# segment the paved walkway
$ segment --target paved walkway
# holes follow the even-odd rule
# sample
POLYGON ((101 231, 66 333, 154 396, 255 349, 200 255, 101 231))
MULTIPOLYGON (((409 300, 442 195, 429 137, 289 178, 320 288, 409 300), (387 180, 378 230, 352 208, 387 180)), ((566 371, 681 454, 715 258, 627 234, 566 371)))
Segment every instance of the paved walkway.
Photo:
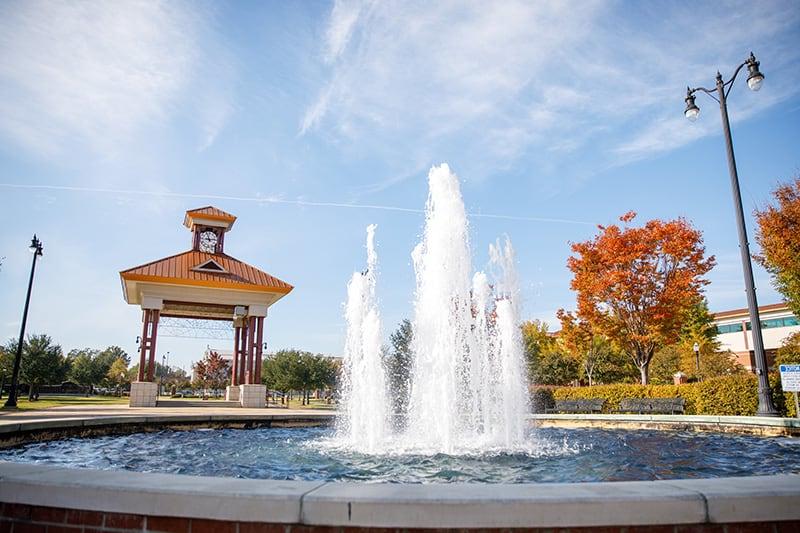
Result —
POLYGON ((131 408, 126 405, 89 406, 70 406, 56 407, 39 410, 0 410, 0 427, 30 422, 63 420, 112 418, 116 419, 149 416, 193 415, 206 416, 223 416, 233 418, 250 418, 273 415, 288 416, 303 416, 312 415, 316 417, 335 416, 335 411, 320 409, 306 409, 266 408, 258 409, 234 407, 217 407, 212 404, 201 407, 182 407, 171 405, 167 407, 143 408, 131 408))

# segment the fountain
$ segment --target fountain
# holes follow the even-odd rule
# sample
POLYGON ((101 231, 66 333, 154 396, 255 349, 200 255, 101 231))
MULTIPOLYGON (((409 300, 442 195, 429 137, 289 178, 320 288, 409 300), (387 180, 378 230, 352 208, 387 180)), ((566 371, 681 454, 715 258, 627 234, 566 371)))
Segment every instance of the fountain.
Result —
POLYGON ((379 311, 376 298, 377 256, 374 245, 375 224, 367 227, 367 270, 353 274, 347 288, 348 296, 345 311, 347 326, 342 388, 342 402, 343 414, 337 421, 337 434, 345 446, 372 453, 377 451, 388 435, 387 401, 386 381, 381 359, 382 332, 379 311))
POLYGON ((337 439, 344 446, 361 452, 438 453, 456 454, 490 450, 513 450, 525 445, 525 418, 528 406, 522 347, 519 329, 519 293, 514 264, 514 254, 509 239, 490 246, 490 276, 483 272, 472 273, 468 222, 457 176, 444 164, 430 170, 425 227, 421 241, 412 252, 416 278, 413 330, 413 360, 407 424, 399 434, 392 434, 386 382, 381 360, 379 315, 375 295, 375 272, 374 225, 367 229, 368 269, 363 273, 355 273, 348 286, 346 313, 348 328, 344 360, 343 412, 338 426, 337 439))

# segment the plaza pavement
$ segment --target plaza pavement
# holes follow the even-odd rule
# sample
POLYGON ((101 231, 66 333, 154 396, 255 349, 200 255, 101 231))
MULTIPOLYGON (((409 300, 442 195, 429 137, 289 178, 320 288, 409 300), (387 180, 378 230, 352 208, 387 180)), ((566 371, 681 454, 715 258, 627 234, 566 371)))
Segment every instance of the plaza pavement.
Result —
POLYGON ((31 422, 88 419, 98 419, 121 420, 127 418, 183 416, 190 416, 195 415, 249 419, 273 415, 284 417, 313 415, 314 417, 335 416, 335 410, 315 409, 292 409, 272 407, 264 408, 244 408, 238 407, 216 406, 212 403, 201 407, 195 406, 180 406, 179 402, 171 401, 169 406, 150 408, 130 408, 126 404, 95 406, 64 406, 38 410, 0 410, 0 427, 17 425, 31 422))

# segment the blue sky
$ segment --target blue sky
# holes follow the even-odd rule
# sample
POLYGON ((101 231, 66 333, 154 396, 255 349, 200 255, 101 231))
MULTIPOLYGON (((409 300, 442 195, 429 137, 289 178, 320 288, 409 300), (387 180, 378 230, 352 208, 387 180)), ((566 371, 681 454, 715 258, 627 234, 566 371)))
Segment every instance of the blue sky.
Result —
MULTIPOLYGON (((410 255, 422 229, 427 170, 444 161, 460 175, 468 211, 476 215, 470 222, 475 268, 485 267, 489 242, 508 233, 517 251, 526 317, 553 321, 556 309, 575 305, 565 264, 571 242, 584 240, 631 208, 643 219, 685 217, 704 232, 708 252, 719 258, 707 292, 713 310, 745 306, 729 181, 716 101, 700 96, 701 118, 693 125, 682 117, 686 84, 711 86, 717 69, 728 75, 753 49, 767 78, 761 91, 753 94, 740 79, 729 98, 744 204, 748 213, 768 200, 771 189, 800 170, 800 5, 796 2, 225 2, 45 2, 13 0, 0 3, 0 258, 0 337, 17 336, 30 260, 26 247, 34 231, 45 243, 29 319, 29 332, 47 332, 66 348, 119 344, 133 354, 140 326, 138 309, 124 303, 117 271, 187 249, 190 235, 180 224, 185 209, 213 204, 240 217, 225 251, 295 285, 297 289, 272 308, 266 326, 269 348, 294 347, 338 355, 345 341, 342 308, 348 275, 363 268, 365 227, 375 222, 381 271, 378 288, 386 333, 411 312, 413 277, 410 255)), ((158 348, 187 369, 210 341, 163 338, 158 348)), ((779 301, 764 271, 756 270, 761 304, 779 301)))

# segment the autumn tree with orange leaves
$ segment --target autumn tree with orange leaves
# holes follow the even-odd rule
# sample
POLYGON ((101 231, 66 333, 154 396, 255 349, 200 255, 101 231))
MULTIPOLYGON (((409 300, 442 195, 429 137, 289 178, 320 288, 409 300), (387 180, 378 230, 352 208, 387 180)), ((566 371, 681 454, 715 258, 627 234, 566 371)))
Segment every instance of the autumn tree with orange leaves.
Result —
POLYGON ((778 205, 769 205, 755 213, 758 226, 757 241, 761 249, 761 254, 756 256, 757 261, 765 267, 772 276, 774 284, 787 300, 788 304, 795 314, 800 314, 800 176, 792 183, 779 186, 772 194, 778 205))
POLYGON ((211 351, 205 355, 203 359, 194 364, 194 373, 197 384, 205 388, 218 389, 225 387, 230 373, 230 366, 228 362, 220 356, 218 352, 211 351))
POLYGON ((624 349, 640 371, 642 384, 647 384, 650 363, 657 347, 676 342, 687 313, 701 298, 702 287, 709 282, 703 278, 715 265, 714 257, 706 257, 701 233, 682 218, 670 221, 650 220, 642 227, 631 227, 627 225, 637 215, 633 211, 619 217, 624 225, 598 226, 601 232, 591 240, 571 245, 574 255, 568 259, 567 266, 574 274, 571 287, 577 294, 577 318, 584 321, 595 331, 600 332, 624 349))

